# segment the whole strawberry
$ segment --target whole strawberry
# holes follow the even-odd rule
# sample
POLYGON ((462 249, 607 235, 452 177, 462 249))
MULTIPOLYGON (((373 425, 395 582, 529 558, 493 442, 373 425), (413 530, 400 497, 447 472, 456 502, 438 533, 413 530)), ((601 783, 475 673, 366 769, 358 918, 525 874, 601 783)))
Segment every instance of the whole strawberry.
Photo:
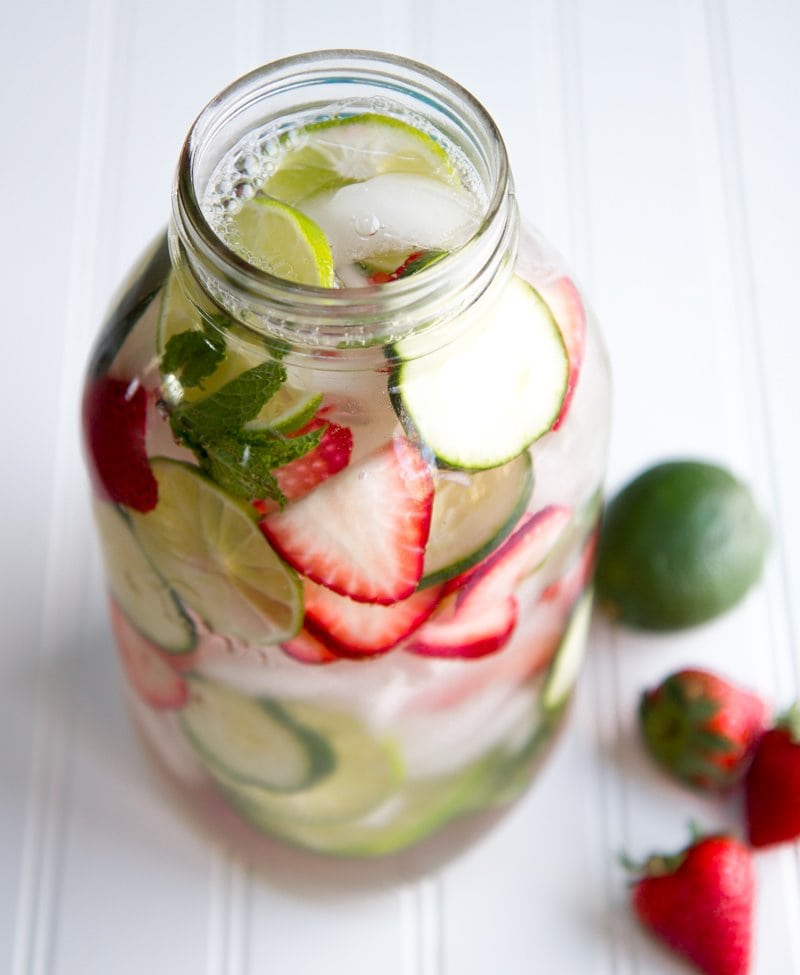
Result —
POLYGON ((632 904, 638 919, 656 937, 707 975, 747 975, 751 956, 755 876, 751 852, 748 847, 731 837, 720 835, 698 839, 675 856, 654 856, 645 864, 643 874, 632 886, 632 904))
POLYGON ((746 817, 749 841, 755 847, 762 847, 800 839, 800 703, 798 703, 759 739, 744 785, 746 817))
POLYGON ((652 756, 666 769, 683 782, 702 789, 728 789, 742 779, 758 738, 764 729, 767 718, 767 707, 760 697, 710 672, 697 669, 686 669, 669 676, 653 689, 644 692, 640 702, 640 723, 645 742, 652 756))

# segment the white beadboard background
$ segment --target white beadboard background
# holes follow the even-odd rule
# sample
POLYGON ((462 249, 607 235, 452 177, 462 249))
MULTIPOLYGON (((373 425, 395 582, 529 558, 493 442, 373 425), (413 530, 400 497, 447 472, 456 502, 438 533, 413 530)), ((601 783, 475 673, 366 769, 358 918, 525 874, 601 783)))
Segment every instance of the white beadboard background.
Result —
MULTIPOLYGON (((633 719, 639 690, 681 664, 706 664, 757 687, 780 706, 797 697, 800 666, 800 317, 797 310, 800 273, 800 4, 791 0, 299 0, 4 0, 0 22, 0 84, 3 305, 1 409, 3 433, 0 695, 0 972, 12 975, 476 975, 676 975, 686 969, 640 933, 626 910, 626 880, 616 856, 678 847, 692 817, 709 826, 737 823, 737 811, 690 795, 655 772, 637 742, 633 719), (523 212, 567 255, 603 322, 615 376, 615 415, 608 484, 612 490, 657 458, 689 455, 721 460, 749 480, 773 524, 774 546, 763 582, 741 607, 717 622, 674 638, 633 635, 597 622, 569 728, 534 789, 481 843, 439 873, 370 890, 347 882, 323 889, 301 873, 289 880, 263 872, 197 834, 165 795, 129 729, 109 637, 77 430, 79 387, 87 351, 117 282, 166 219, 172 172, 182 138, 200 106, 231 79, 262 62, 302 50, 339 46, 384 49, 426 61, 464 83, 485 103, 506 135, 523 212)), ((759 855, 755 974, 800 974, 800 866, 797 846, 759 855)))

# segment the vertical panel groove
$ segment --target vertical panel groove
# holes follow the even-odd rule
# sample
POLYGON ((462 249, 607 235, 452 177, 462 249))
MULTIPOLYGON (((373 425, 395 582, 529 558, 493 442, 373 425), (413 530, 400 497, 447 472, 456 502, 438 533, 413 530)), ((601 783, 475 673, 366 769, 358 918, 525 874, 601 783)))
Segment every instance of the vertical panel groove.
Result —
POLYGON ((94 0, 89 9, 85 41, 86 56, 81 98, 77 177, 68 288, 64 309, 62 370, 57 415, 54 421, 55 444, 54 487, 48 536, 50 540, 44 585, 44 612, 36 680, 31 782, 27 803, 12 969, 13 975, 48 975, 52 968, 67 801, 67 775, 74 717, 72 703, 65 690, 59 654, 79 643, 83 628, 83 589, 87 574, 86 525, 80 457, 76 433, 77 418, 76 399, 92 317, 92 279, 97 249, 97 231, 102 200, 99 191, 103 154, 103 133, 109 107, 108 93, 114 20, 111 4, 94 0))

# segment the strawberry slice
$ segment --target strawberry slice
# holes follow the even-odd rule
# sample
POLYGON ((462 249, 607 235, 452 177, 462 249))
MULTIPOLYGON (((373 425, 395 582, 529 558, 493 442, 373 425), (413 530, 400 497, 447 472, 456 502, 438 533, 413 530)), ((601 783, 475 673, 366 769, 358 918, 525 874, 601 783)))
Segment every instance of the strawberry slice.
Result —
POLYGON ((420 655, 447 657, 477 657, 496 652, 503 647, 513 632, 517 620, 518 606, 513 591, 519 582, 538 568, 546 558, 571 516, 570 508, 550 506, 534 514, 525 515, 516 531, 493 553, 468 574, 466 582, 443 601, 441 610, 417 631, 408 649, 420 655))
POLYGON ((150 511, 156 506, 158 499, 158 487, 150 466, 145 445, 145 439, 148 399, 146 389, 135 379, 119 379, 103 375, 86 388, 83 403, 83 420, 88 449, 89 468, 95 490, 99 496, 142 512, 150 511))
POLYGON ((358 466, 350 466, 280 512, 269 514, 259 521, 263 532, 281 557, 306 577, 356 601, 390 604, 410 596, 417 587, 422 574, 424 550, 429 533, 434 489, 432 475, 422 455, 405 439, 398 437, 358 466))
POLYGON ((341 658, 314 635, 304 628, 296 636, 281 644, 281 648, 289 656, 302 663, 316 665, 332 663, 341 658))
POLYGON ((189 700, 189 690, 187 682, 178 672, 178 668, 190 666, 190 661, 182 659, 188 654, 170 655, 146 638, 137 630, 115 602, 110 599, 110 619, 123 667, 127 677, 137 694, 151 707, 158 710, 176 710, 182 708, 189 700))
POLYGON ((435 586, 414 592, 411 596, 389 605, 359 602, 305 579, 304 586, 306 615, 305 625, 309 631, 319 637, 325 645, 341 656, 360 657, 376 655, 390 650, 415 630, 430 616, 439 600, 442 587, 435 586))
POLYGON ((534 287, 548 306, 559 328, 567 351, 569 366, 567 389, 558 416, 551 429, 556 430, 562 423, 569 407, 578 379, 584 355, 586 336, 586 315, 581 297, 574 283, 567 277, 561 277, 544 283, 538 282, 534 287))

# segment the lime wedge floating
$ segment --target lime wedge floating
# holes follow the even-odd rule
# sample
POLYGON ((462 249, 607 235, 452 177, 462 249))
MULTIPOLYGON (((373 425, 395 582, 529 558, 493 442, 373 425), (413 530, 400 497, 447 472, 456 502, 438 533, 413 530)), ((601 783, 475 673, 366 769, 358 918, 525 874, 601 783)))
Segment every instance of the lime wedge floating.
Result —
POLYGON ((226 231, 228 245, 249 263, 286 280, 302 284, 323 287, 333 287, 335 283, 333 258, 326 236, 315 222, 288 204, 263 196, 257 196, 247 202, 231 219, 230 227, 226 231))
POLYGON ((492 468, 508 462, 551 428, 567 391, 568 359, 562 336, 546 305, 528 283, 515 276, 485 309, 482 301, 467 312, 471 318, 446 346, 429 350, 426 334, 411 335, 394 346, 399 361, 390 378, 390 393, 396 412, 410 435, 426 444, 446 466, 471 470, 492 468))
POLYGON ((342 823, 364 815, 394 795, 402 779, 402 769, 394 746, 381 740, 352 715, 305 703, 282 701, 280 705, 289 722, 324 741, 333 756, 333 765, 328 774, 293 792, 276 793, 228 775, 212 772, 233 803, 246 818, 261 828, 279 831, 289 830, 300 824, 328 825, 342 823))
POLYGON ((593 591, 588 588, 580 598, 573 611, 542 688, 542 704, 545 709, 551 712, 558 710, 565 704, 575 684, 585 653, 592 610, 593 591))
POLYGON ((315 782, 330 773, 335 763, 333 754, 325 739, 292 719, 291 715, 277 702, 244 694, 218 681, 193 675, 190 680, 190 697, 180 716, 183 727, 204 763, 215 776, 242 785, 253 785, 272 792, 286 792, 309 788, 315 782))
MULTIPOLYGON (((202 386, 183 388, 182 397, 187 403, 204 398, 244 372, 260 364, 266 357, 263 347, 252 339, 248 340, 239 336, 234 326, 225 331, 226 345, 225 356, 215 371, 203 381, 202 386)), ((270 427, 280 432, 292 432, 310 420, 321 403, 321 395, 293 387, 286 382, 264 406, 255 419, 247 424, 248 428, 255 429, 270 427)), ((189 300, 179 282, 178 275, 172 270, 162 292, 158 323, 157 344, 158 355, 162 355, 170 338, 183 332, 202 329, 200 313, 189 300)))
POLYGON ((277 557, 258 527, 255 510, 233 499, 193 467, 176 461, 156 457, 152 462, 152 469, 158 483, 159 499, 156 509, 146 514, 133 514, 132 520, 136 534, 150 560, 187 606, 204 618, 210 628, 221 634, 257 646, 285 641, 298 633, 303 615, 302 589, 296 574, 277 557))
POLYGON ((533 476, 530 455, 525 451, 507 465, 467 475, 461 472, 439 474, 434 496, 430 534, 425 553, 422 585, 433 585, 450 579, 476 564, 498 546, 511 532, 527 506, 533 487, 533 476))
MULTIPOLYGON (((434 176, 448 183, 460 183, 457 171, 444 147, 428 134, 397 118, 371 113, 316 122, 290 134, 292 148, 287 148, 279 158, 278 167, 263 187, 264 194, 292 205, 324 189, 333 189, 385 173, 419 173, 434 176)), ((284 145, 289 145, 289 138, 284 138, 284 145)))
POLYGON ((109 588, 120 607, 138 631, 148 639, 170 653, 189 652, 196 642, 194 627, 173 592, 145 555, 128 522, 117 507, 106 502, 94 501, 94 514, 102 544, 109 588))

